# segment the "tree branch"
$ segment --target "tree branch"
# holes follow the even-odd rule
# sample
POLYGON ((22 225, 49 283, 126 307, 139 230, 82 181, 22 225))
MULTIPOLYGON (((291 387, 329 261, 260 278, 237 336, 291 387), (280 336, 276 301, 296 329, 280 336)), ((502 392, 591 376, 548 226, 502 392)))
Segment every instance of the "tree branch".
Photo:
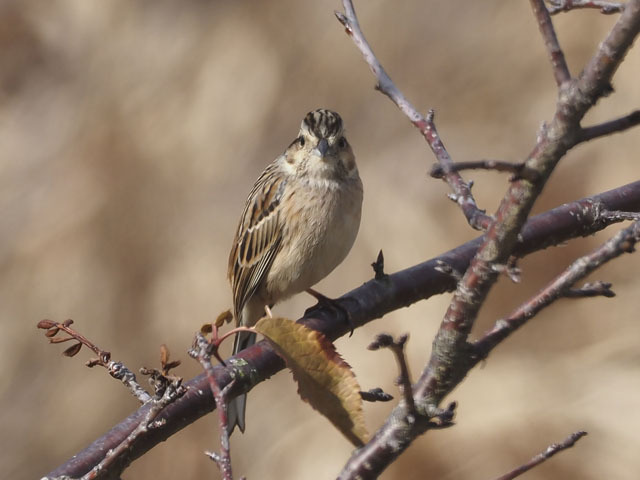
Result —
POLYGON ((559 44, 550 16, 549 12, 543 0, 530 0, 539 28, 544 40, 551 62, 556 83, 558 87, 571 80, 571 76, 562 50, 559 44))
MULTIPOLYGON (((572 264, 532 298, 520 306, 505 319, 498 320, 492 329, 486 333, 477 341, 473 345, 479 359, 486 358, 490 351, 510 334, 559 298, 572 295, 571 287, 577 282, 607 262, 625 253, 632 252, 635 244, 640 240, 640 222, 635 222, 629 227, 622 230, 608 241, 591 253, 576 260, 572 264)), ((594 292, 599 295, 612 296, 607 293, 613 293, 607 287, 603 289, 601 284, 583 292, 582 297, 594 292)))
POLYGON ((595 126, 583 128, 580 134, 579 142, 585 142, 599 137, 608 135, 626 130, 640 124, 640 110, 636 110, 627 115, 595 126))
MULTIPOLYGON (((456 162, 449 166, 450 171, 458 171, 474 169, 489 170, 500 172, 508 172, 514 175, 513 179, 524 178, 532 181, 536 179, 537 172, 527 170, 525 163, 517 163, 495 160, 480 160, 478 161, 456 162)), ((430 175, 435 178, 442 178, 444 171, 441 165, 435 163, 430 171, 430 175)))
POLYGON ((613 2, 601 0, 547 0, 550 5, 549 10, 549 14, 554 15, 563 12, 567 12, 574 9, 586 8, 599 9, 602 14, 610 14, 619 13, 623 11, 625 7, 625 4, 620 2, 613 2))
POLYGON ((535 456, 528 462, 506 474, 499 477, 495 480, 511 480, 519 476, 538 465, 544 462, 556 454, 566 449, 573 447, 578 440, 587 435, 587 432, 581 431, 570 434, 565 440, 559 444, 552 444, 543 452, 535 456))
POLYGON ((233 480, 232 465, 230 451, 230 435, 228 431, 228 392, 232 387, 234 382, 233 380, 223 388, 218 385, 213 365, 211 361, 210 344, 201 332, 197 332, 194 342, 189 354, 193 358, 199 361, 203 368, 218 411, 218 417, 220 440, 220 453, 210 452, 205 452, 207 456, 213 460, 217 465, 224 480, 233 480))
MULTIPOLYGON (((339 299, 354 326, 361 326, 390 312, 455 288, 457 282, 451 275, 441 272, 441 265, 447 265, 458 271, 464 271, 482 242, 481 236, 433 259, 395 273, 389 274, 379 280, 372 279, 339 299)), ((566 204, 530 219, 523 230, 514 254, 522 256, 577 237, 590 235, 622 220, 615 218, 602 218, 603 211, 640 211, 640 181, 598 195, 566 204)), ((167 438, 215 408, 206 375, 202 374, 186 383, 187 391, 184 396, 165 408, 158 417, 162 424, 137 437, 125 454, 119 457, 116 465, 103 472, 103 478, 116 478, 130 463, 167 438)), ((237 379, 229 393, 229 399, 244 393, 284 368, 284 363, 267 342, 262 341, 227 361, 228 367, 214 366, 216 382, 223 389, 233 378, 237 379)), ((144 419, 150 407, 146 404, 86 448, 48 474, 48 478, 63 476, 80 477, 101 461, 109 450, 120 444, 144 419)), ((320 331, 333 340, 349 332, 350 326, 346 319, 338 316, 336 310, 315 309, 313 317, 305 317, 300 320, 310 327, 320 331)))
POLYGON ((461 208, 468 222, 475 229, 485 231, 492 219, 478 208, 472 195, 470 185, 463 180, 459 173, 448 168, 453 162, 449 154, 445 148, 436 129, 434 121, 434 111, 430 110, 426 117, 419 113, 395 85, 373 52, 362 32, 351 0, 343 0, 344 13, 334 12, 337 18, 345 28, 347 33, 361 52, 365 60, 376 77, 377 83, 375 88, 387 96, 423 135, 443 170, 443 177, 453 191, 453 199, 461 208))

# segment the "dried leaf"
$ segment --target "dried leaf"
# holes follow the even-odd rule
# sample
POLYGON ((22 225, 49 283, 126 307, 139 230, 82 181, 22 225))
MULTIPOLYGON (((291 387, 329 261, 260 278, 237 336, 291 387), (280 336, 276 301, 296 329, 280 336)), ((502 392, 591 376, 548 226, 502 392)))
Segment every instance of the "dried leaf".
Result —
POLYGON ((82 346, 82 343, 76 343, 64 351, 63 354, 64 355, 68 357, 72 357, 76 355, 80 350, 82 346))
POLYGON ((76 340, 72 337, 50 337, 49 340, 50 343, 55 343, 53 344, 62 343, 69 341, 76 340))
POLYGON ((230 323, 233 318, 233 316, 230 310, 227 310, 219 314, 214 323, 218 328, 222 327, 225 323, 230 323))
POLYGON ((168 372, 168 371, 177 367, 182 364, 180 360, 176 360, 174 361, 169 362, 163 366, 164 370, 168 372))
POLYGON ((213 330, 212 324, 210 323, 206 323, 201 326, 200 331, 203 335, 207 335, 211 333, 213 330))
POLYGON ((333 344, 322 334, 285 318, 264 318, 256 324, 255 329, 267 338, 286 362, 298 384, 298 391, 302 399, 326 417, 356 446, 361 446, 367 441, 368 435, 365 426, 359 385, 350 367, 337 353, 333 344))
POLYGON ((46 319, 42 319, 44 320, 39 321, 37 325, 37 328, 42 329, 49 329, 55 326, 56 326, 56 322, 46 319))
POLYGON ((52 327, 45 332, 45 336, 49 338, 54 337, 60 330, 59 328, 54 326, 55 327, 52 327))
POLYGON ((170 352, 166 344, 161 344, 160 349, 160 356, 161 364, 164 368, 165 366, 168 362, 170 357, 170 352))
POLYGON ((72 319, 68 319, 64 321, 63 324, 66 327, 68 327, 74 323, 72 319))

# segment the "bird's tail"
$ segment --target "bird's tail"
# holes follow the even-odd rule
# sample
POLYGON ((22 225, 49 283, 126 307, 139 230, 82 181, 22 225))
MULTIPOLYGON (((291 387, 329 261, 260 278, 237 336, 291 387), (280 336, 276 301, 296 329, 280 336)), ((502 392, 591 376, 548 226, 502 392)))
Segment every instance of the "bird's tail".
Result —
MULTIPOLYGON (((247 399, 246 394, 243 394, 230 401, 227 412, 228 418, 228 428, 227 430, 230 436, 236 425, 237 425, 242 433, 245 429, 245 412, 247 399)), ((235 339, 233 349, 233 355, 255 344, 257 335, 252 332, 246 332, 242 331, 237 333, 235 339)))

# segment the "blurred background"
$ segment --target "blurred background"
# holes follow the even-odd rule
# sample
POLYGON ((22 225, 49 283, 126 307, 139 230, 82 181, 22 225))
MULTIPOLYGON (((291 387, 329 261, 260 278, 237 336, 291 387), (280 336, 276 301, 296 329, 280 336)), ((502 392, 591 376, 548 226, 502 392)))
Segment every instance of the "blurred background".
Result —
MULTIPOLYGON (((280 0, 271 2, 169 1, 1 0, 0 5, 0 351, 0 477, 15 479, 38 478, 56 467, 138 407, 135 398, 102 371, 82 366, 90 355, 85 349, 73 360, 61 356, 62 346, 50 346, 35 325, 40 319, 74 319, 76 328, 133 369, 159 365, 159 346, 164 342, 183 364, 176 373, 191 379, 201 368, 185 354, 196 330, 231 305, 226 273, 228 251, 246 195, 260 172, 293 140, 305 113, 322 106, 342 114, 366 189, 359 238, 347 260, 317 287, 325 295, 338 296, 372 277, 371 263, 382 247, 388 273, 406 268, 476 237, 457 207, 446 198, 447 185, 426 175, 434 159, 421 136, 389 101, 373 89, 374 78, 333 14, 340 2, 280 0)), ((615 261, 592 278, 613 282, 617 297, 558 302, 507 341, 449 397, 459 402, 455 427, 419 438, 382 478, 490 479, 515 467, 576 429, 590 432, 578 445, 528 474, 527 478, 637 478, 640 419, 639 254, 615 261)), ((532 148, 540 123, 552 117, 556 86, 528 2, 489 0, 436 2, 367 0, 355 4, 366 36, 397 85, 422 112, 434 107, 439 131, 454 160, 497 159, 521 161, 532 148)), ((282 372, 250 393, 246 433, 233 435, 232 448, 235 473, 250 478, 334 478, 351 453, 351 445, 323 418, 299 400, 289 372, 282 372)), ((391 314, 336 342, 339 350, 354 369, 364 390, 379 386, 394 394, 397 370, 390 354, 365 349, 377 332, 411 333, 408 351, 414 376, 418 376, 430 353, 431 341, 449 301, 448 294, 391 314)), ((537 212, 638 179, 639 129, 577 147, 561 163, 536 206, 537 212)), ((208 416, 152 450, 128 469, 122 478, 216 478, 216 467, 201 452, 217 448, 216 418, 208 416)), ((502 278, 492 293, 475 329, 478 334, 525 299, 579 255, 591 250, 620 228, 615 226, 604 233, 532 255, 522 263, 523 281, 517 286, 502 278)), ((578 73, 616 19, 590 10, 561 15, 554 20, 572 72, 578 73)), ((640 105, 640 55, 633 49, 614 79, 615 94, 601 102, 586 120, 585 125, 623 115, 640 105)), ((507 174, 469 172, 479 205, 493 213, 507 186, 507 174)), ((304 293, 275 309, 278 314, 296 318, 314 301, 304 293)), ((365 405, 368 428, 373 433, 394 405, 365 405)))

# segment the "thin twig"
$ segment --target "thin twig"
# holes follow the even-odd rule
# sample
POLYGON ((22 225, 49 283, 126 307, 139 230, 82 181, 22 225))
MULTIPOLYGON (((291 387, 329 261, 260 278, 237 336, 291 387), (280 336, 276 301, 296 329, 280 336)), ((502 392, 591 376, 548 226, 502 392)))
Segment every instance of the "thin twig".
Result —
POLYGON ((90 340, 71 327, 73 320, 69 319, 62 323, 49 320, 43 320, 38 323, 38 328, 48 330, 44 333, 49 339, 50 343, 60 343, 74 340, 78 343, 64 351, 66 356, 75 356, 79 351, 82 344, 95 353, 97 357, 85 362, 88 367, 100 366, 106 369, 111 377, 122 382, 138 400, 142 404, 144 404, 152 399, 151 395, 137 382, 136 375, 122 363, 111 360, 111 353, 98 347, 95 343, 90 340), (58 337, 57 334, 61 331, 66 333, 69 337, 58 337))
POLYGON ((551 62, 556 83, 559 87, 571 80, 571 75, 562 50, 559 44, 550 16, 549 12, 543 0, 530 0, 531 5, 546 46, 551 62))
POLYGON ((601 14, 610 14, 619 13, 623 11, 625 7, 625 3, 600 0, 547 0, 550 5, 549 10, 549 14, 554 15, 563 12, 567 12, 574 9, 585 9, 583 8, 599 9, 601 14))
POLYGON ((602 136, 606 136, 615 133, 624 131, 635 126, 640 125, 640 110, 635 110, 629 114, 619 118, 603 123, 589 127, 583 128, 580 134, 579 142, 583 142, 588 141, 602 136))
POLYGON ((530 461, 507 473, 497 478, 496 480, 511 480, 521 475, 531 469, 544 462, 556 454, 566 449, 573 447, 578 440, 587 435, 587 432, 583 431, 579 431, 571 434, 565 440, 558 444, 553 444, 547 447, 545 451, 533 457, 530 461))
POLYGON ((614 211, 605 210, 599 213, 599 218, 607 220, 613 220, 618 222, 621 221, 632 220, 630 221, 640 220, 640 213, 636 212, 614 211))
POLYGON ((365 392, 366 391, 359 391, 360 395, 363 401, 372 402, 387 402, 393 400, 393 396, 383 391, 381 388, 377 387, 365 392))
POLYGON ((407 334, 402 335, 396 342, 391 335, 385 334, 379 334, 376 338, 368 347, 369 350, 377 350, 381 348, 389 348, 393 353, 399 366, 400 372, 397 382, 401 390, 406 408, 407 416, 416 416, 416 411, 412 388, 412 384, 404 351, 404 347, 408 338, 407 334))
MULTIPOLYGON (((481 160, 477 161, 457 162, 449 166, 449 170, 458 172, 464 170, 480 169, 481 170, 489 170, 501 172, 508 172, 514 174, 514 178, 523 178, 535 181, 536 172, 526 168, 525 162, 515 163, 497 160, 481 160)), ((440 164, 434 164, 429 174, 435 178, 442 178, 444 175, 444 170, 440 164)))
POLYGON ((602 296, 609 298, 615 297, 615 293, 611 289, 612 284, 607 282, 598 281, 593 283, 588 283, 578 288, 571 288, 564 292, 563 296, 566 298, 580 298, 602 296))
POLYGON ((453 163, 451 158, 444 146, 436 129, 434 121, 434 111, 430 110, 426 117, 419 113, 395 85, 373 52, 362 32, 351 0, 343 0, 344 13, 334 12, 337 18, 362 54, 376 78, 377 83, 375 88, 387 96, 409 119, 414 126, 421 132, 444 171, 443 177, 449 185, 453 192, 453 198, 461 208, 469 224, 474 228, 480 230, 486 230, 492 219, 478 208, 472 195, 470 186, 456 171, 450 171, 448 167, 453 163))
MULTIPOLYGON (((640 220, 622 230, 609 240, 592 252, 576 260, 566 269, 533 297, 521 305, 506 318, 497 321, 494 326, 472 345, 480 358, 486 358, 490 351, 507 337, 511 333, 523 325, 543 309, 568 293, 574 284, 607 262, 625 253, 632 252, 635 244, 640 240, 640 220)), ((605 295, 600 287, 599 295, 605 295)), ((593 287, 594 291, 598 287, 593 287)))
POLYGON ((232 468, 230 452, 230 436, 228 430, 228 394, 233 386, 234 382, 233 380, 222 388, 218 384, 213 366, 211 362, 211 343, 206 339, 202 333, 198 332, 194 340, 193 346, 189 353, 191 357, 198 360, 205 371, 208 383, 217 407, 220 436, 220 453, 210 452, 204 453, 215 462, 219 469, 224 480, 233 480, 232 468))

